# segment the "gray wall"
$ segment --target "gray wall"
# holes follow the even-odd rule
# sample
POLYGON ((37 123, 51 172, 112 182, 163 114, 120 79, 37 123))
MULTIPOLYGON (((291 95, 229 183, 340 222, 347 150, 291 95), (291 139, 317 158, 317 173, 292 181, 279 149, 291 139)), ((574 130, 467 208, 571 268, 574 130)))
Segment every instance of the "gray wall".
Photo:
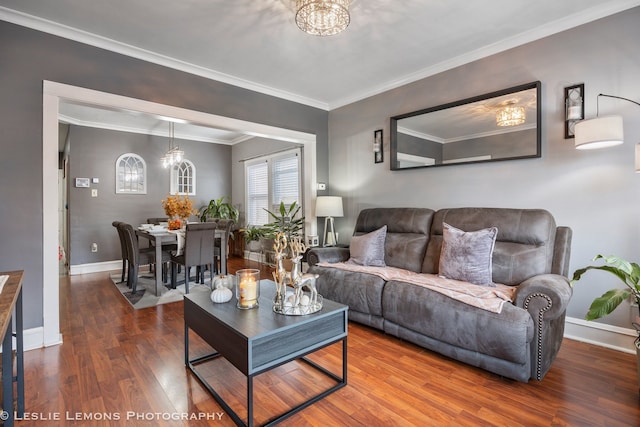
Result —
POLYGON ((5 184, 0 187, 0 236, 0 271, 25 269, 24 290, 25 328, 42 326, 43 269, 42 264, 42 92, 43 80, 47 80, 263 124, 317 134, 318 177, 328 179, 327 158, 328 124, 326 111, 273 97, 149 63, 5 22, 0 20, 0 68, 2 75, 0 82, 0 138, 3 148, 11 153, 0 160, 0 177, 5 184))
MULTIPOLYGON (((164 169, 159 160, 168 148, 168 139, 163 137, 77 126, 71 126, 69 134, 70 143, 69 172, 71 183, 69 190, 70 246, 68 255, 71 265, 117 260, 121 258, 119 239, 111 224, 115 219, 135 225, 145 222, 147 217, 165 217, 161 202, 169 193, 170 169, 164 169), (147 195, 115 194, 115 163, 119 156, 129 152, 140 155, 145 161, 147 168, 147 195), (99 178, 99 184, 92 183, 90 188, 74 188, 75 177, 99 178), (98 252, 92 253, 89 248, 93 242, 98 243, 98 252), (98 189, 98 198, 91 197, 91 189, 98 189)), ((185 151, 185 157, 194 164, 196 171, 196 196, 190 196, 196 210, 212 199, 231 195, 231 146, 176 139, 176 143, 185 151)))
MULTIPOLYGON (((598 151, 577 151, 572 140, 564 140, 563 87, 585 82, 587 118, 596 115, 596 95, 601 92, 640 100, 640 24, 640 7, 459 67, 332 111, 329 116, 330 140, 330 182, 334 195, 344 195, 346 217, 335 220, 343 244, 352 232, 358 211, 373 206, 421 206, 435 209, 460 206, 487 206, 548 209, 560 224, 572 227, 574 232, 570 270, 586 265, 598 253, 615 254, 638 261, 640 252, 640 205, 637 201, 640 190, 640 177, 634 173, 634 146, 640 139, 640 108, 630 103, 604 98, 600 100, 600 114, 621 114, 624 119, 626 141, 625 145, 598 151), (542 158, 398 171, 389 171, 389 117, 537 80, 542 81, 542 158), (384 128, 385 164, 374 164, 370 151, 374 129, 384 128)), ((594 272, 576 285, 567 315, 582 319, 592 299, 608 289, 621 286, 616 279, 603 272, 594 272)), ((627 305, 606 318, 604 322, 628 328, 631 309, 627 305)))
POLYGON ((535 129, 530 129, 514 132, 505 133, 484 137, 471 139, 444 144, 443 153, 444 160, 464 159, 464 158, 488 155, 493 159, 518 157, 519 156, 533 156, 536 152, 537 140, 536 138, 537 134, 535 129))

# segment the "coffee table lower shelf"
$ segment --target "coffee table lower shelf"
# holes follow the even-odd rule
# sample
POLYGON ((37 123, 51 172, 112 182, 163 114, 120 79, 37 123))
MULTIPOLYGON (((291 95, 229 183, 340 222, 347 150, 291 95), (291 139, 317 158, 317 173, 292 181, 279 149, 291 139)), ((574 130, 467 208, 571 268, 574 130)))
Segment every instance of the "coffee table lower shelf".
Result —
MULTIPOLYGON (((284 362, 269 369, 256 374, 247 376, 247 424, 242 419, 226 402, 215 390, 213 386, 197 371, 196 367, 198 364, 206 362, 222 356, 219 352, 215 352, 208 355, 202 356, 188 361, 187 366, 190 370, 214 398, 234 421, 239 426, 253 426, 253 379, 254 377, 291 361, 284 362)), ((335 385, 285 412, 271 419, 262 426, 272 426, 295 414, 332 393, 347 385, 347 340, 345 336, 342 340, 342 377, 336 375, 332 372, 305 357, 299 357, 292 360, 300 360, 311 366, 336 381, 335 385)), ((329 346, 336 343, 332 342, 323 347, 329 346)), ((313 352, 320 350, 320 348, 312 351, 313 352)))

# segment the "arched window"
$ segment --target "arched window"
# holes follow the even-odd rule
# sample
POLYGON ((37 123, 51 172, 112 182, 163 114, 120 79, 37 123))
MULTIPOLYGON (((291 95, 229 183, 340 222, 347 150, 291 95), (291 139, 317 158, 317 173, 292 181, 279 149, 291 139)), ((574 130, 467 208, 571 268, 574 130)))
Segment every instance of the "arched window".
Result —
POLYGON ((116 193, 121 194, 147 194, 146 163, 142 157, 133 153, 125 153, 118 158, 116 162, 116 193))
POLYGON ((174 165, 171 169, 171 174, 170 193, 173 194, 196 195, 196 170, 194 164, 185 158, 183 161, 174 165))

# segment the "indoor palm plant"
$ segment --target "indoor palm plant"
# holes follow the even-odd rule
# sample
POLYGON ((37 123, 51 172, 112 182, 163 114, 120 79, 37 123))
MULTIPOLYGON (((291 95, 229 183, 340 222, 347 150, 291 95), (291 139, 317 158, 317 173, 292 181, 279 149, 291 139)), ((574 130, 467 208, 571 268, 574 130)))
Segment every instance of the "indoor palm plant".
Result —
POLYGON ((272 212, 266 209, 265 209, 273 220, 272 222, 264 225, 263 228, 268 238, 274 238, 277 233, 280 232, 284 233, 288 241, 295 237, 302 238, 304 226, 304 216, 297 217, 302 207, 294 201, 288 208, 281 200, 279 207, 278 212, 272 212))
MULTIPOLYGON (((597 255, 594 260, 603 260, 605 265, 591 265, 577 270, 573 273, 572 284, 580 279, 584 273, 590 270, 600 270, 609 272, 620 279, 625 287, 622 289, 613 289, 609 290, 593 301, 585 317, 586 320, 593 320, 601 318, 609 314, 619 306, 624 301, 630 298, 634 299, 640 311, 640 266, 636 263, 630 262, 616 256, 609 256, 597 255)), ((636 353, 637 357, 638 383, 640 387, 640 315, 632 325, 638 334, 635 340, 636 353)))

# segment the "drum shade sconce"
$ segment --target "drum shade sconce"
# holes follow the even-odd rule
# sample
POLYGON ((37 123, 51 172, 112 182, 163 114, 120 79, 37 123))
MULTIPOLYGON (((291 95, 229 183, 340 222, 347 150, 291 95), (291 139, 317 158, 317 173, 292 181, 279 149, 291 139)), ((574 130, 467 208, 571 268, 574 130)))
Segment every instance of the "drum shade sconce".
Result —
POLYGON ((564 139, 570 139, 575 137, 575 133, 574 128, 576 123, 584 119, 584 84, 577 84, 577 85, 566 87, 564 89, 565 115, 565 132, 564 139))
MULTIPOLYGON (((627 101, 640 106, 640 103, 627 98, 613 95, 602 94, 598 94, 597 101, 597 114, 596 118, 578 122, 575 126, 575 145, 577 149, 593 149, 609 147, 619 145, 624 142, 623 121, 622 117, 617 115, 598 117, 599 109, 599 96, 608 97, 627 101)), ((640 145, 636 144, 635 151, 635 169, 636 173, 640 173, 640 145)))
POLYGON ((599 117, 599 100, 600 96, 624 100, 640 106, 638 102, 622 97, 604 94, 599 94, 597 98, 597 118, 581 121, 575 124, 575 147, 578 149, 595 149, 609 147, 622 144, 624 142, 623 121, 620 115, 599 117))

